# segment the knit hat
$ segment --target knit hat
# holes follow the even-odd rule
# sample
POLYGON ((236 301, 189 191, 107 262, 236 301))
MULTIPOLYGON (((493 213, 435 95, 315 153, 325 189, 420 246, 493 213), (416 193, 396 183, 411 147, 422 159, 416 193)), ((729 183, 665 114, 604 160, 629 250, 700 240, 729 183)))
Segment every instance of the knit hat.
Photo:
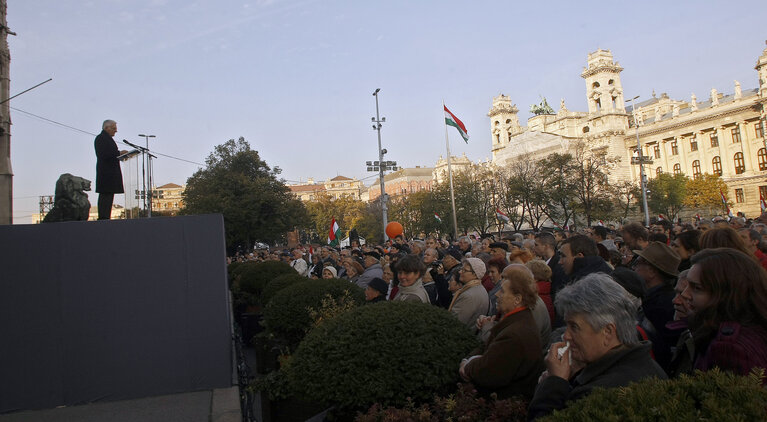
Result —
POLYGON ((455 247, 451 247, 445 250, 446 255, 449 255, 459 261, 464 257, 463 253, 457 248, 455 247))
POLYGON ((636 272, 624 267, 616 267, 613 271, 611 275, 613 279, 627 291, 627 292, 640 299, 644 299, 645 289, 645 285, 643 280, 636 272))
POLYGON ((327 266, 323 268, 323 272, 326 270, 330 271, 332 273, 333 277, 333 278, 337 278, 337 271, 335 267, 331 266, 327 266))
POLYGON ((494 242, 489 245, 490 248, 498 248, 508 251, 509 247, 507 243, 505 242, 494 242))
POLYGON ((388 283, 382 279, 377 277, 375 278, 374 278, 369 282, 368 287, 369 287, 379 292, 383 295, 386 295, 388 292, 388 283))
POLYGON ((465 258, 465 262, 466 262, 471 266, 473 271, 478 279, 482 279, 486 272, 486 267, 484 263, 481 259, 477 258, 465 258))
POLYGON ((681 261, 681 257, 672 248, 665 244, 657 241, 652 241, 642 250, 634 250, 633 252, 646 260, 651 265, 661 272, 671 276, 678 276, 678 267, 681 261))

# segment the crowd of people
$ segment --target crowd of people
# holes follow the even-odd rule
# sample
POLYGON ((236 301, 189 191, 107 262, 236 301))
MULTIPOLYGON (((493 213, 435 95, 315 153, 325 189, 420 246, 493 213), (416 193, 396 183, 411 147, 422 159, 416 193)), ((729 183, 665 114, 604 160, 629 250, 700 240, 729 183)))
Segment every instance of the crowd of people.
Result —
POLYGON ((342 278, 364 289, 367 302, 393 301, 418 302, 444 308, 483 342, 456 366, 461 377, 484 393, 496 393, 499 398, 522 396, 530 401, 529 419, 544 416, 589 393, 595 387, 619 387, 649 377, 668 378, 716 367, 744 375, 755 369, 767 367, 767 211, 754 220, 717 218, 682 224, 660 219, 649 226, 634 222, 617 227, 594 226, 575 232, 556 230, 483 237, 463 236, 452 242, 426 235, 409 240, 401 235, 384 245, 356 245, 340 249, 327 246, 297 247, 292 250, 255 253, 235 259, 281 259, 308 278, 342 278))

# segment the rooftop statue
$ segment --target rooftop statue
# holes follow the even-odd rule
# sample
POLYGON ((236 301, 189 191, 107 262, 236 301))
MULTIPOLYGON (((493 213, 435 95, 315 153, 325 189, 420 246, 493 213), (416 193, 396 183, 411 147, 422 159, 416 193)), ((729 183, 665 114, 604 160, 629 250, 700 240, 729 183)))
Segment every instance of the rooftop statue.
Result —
POLYGON ((530 106, 530 112, 537 116, 537 115, 550 114, 555 114, 554 110, 549 106, 545 97, 543 97, 541 104, 534 104, 530 106))

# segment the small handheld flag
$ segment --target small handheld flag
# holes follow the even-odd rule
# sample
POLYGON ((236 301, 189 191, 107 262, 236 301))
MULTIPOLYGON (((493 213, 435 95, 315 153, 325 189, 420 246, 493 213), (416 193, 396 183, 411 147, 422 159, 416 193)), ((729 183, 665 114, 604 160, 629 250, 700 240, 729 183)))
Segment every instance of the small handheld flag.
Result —
POLYGON ((332 218, 329 233, 328 240, 328 244, 332 246, 338 246, 340 239, 341 233, 340 228, 335 219, 336 218, 332 218))
POLYGON ((509 222, 510 220, 510 218, 504 213, 497 208, 496 211, 496 215, 498 219, 503 221, 504 223, 504 224, 509 222))
POLYGON ((440 216, 436 213, 434 213, 434 216, 438 223, 442 223, 442 220, 440 216))

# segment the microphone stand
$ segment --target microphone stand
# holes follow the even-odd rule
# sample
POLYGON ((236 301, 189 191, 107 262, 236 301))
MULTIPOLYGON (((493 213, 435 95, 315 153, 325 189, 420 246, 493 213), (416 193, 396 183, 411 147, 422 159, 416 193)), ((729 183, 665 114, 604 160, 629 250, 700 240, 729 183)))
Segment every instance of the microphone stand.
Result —
POLYGON ((151 201, 153 194, 147 191, 147 180, 149 185, 149 189, 151 190, 152 182, 152 164, 151 162, 152 158, 158 158, 154 155, 153 155, 147 147, 143 147, 132 143, 124 139, 122 142, 132 147, 141 152, 142 156, 142 181, 144 205, 147 212, 147 217, 151 217, 151 212, 152 206, 151 201), (145 168, 145 161, 147 165, 145 168))

